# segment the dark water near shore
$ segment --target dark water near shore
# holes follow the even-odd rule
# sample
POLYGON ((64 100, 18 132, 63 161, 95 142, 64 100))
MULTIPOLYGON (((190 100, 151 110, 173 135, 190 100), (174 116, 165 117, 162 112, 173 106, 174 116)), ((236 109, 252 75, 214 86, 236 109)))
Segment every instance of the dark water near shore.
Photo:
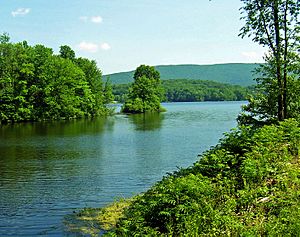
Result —
POLYGON ((119 197, 128 197, 143 191, 168 172, 172 172, 179 167, 186 167, 192 165, 197 159, 197 155, 216 143, 223 133, 228 131, 236 125, 235 119, 240 110, 241 102, 205 102, 201 103, 176 103, 164 104, 167 113, 128 116, 120 115, 92 120, 86 120, 8 125, 0 127, 0 236, 64 236, 62 221, 65 215, 84 207, 97 207, 105 205, 119 197))

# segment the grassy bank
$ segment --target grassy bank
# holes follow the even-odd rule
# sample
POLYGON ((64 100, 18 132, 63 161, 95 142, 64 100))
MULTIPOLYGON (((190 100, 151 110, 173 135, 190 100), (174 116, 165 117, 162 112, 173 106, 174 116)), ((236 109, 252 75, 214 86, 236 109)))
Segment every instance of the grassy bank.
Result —
POLYGON ((67 232, 71 232, 76 233, 83 235, 93 236, 97 236, 111 230, 115 228, 118 220, 124 216, 124 210, 129 207, 129 205, 133 202, 134 198, 130 199, 121 199, 117 201, 112 203, 104 208, 85 208, 77 213, 76 212, 70 215, 66 216, 64 222, 67 232))
MULTIPOLYGON (((226 135, 217 146, 201 155, 199 161, 189 168, 180 170, 165 177, 146 192, 128 203, 115 217, 116 223, 110 226, 111 231, 105 234, 111 236, 299 236, 300 232, 300 164, 298 158, 300 143, 300 126, 295 120, 288 120, 277 125, 266 126, 259 129, 253 129, 246 127, 240 128, 226 135)), ((114 213, 114 209, 100 209, 100 215, 103 210, 114 213)))

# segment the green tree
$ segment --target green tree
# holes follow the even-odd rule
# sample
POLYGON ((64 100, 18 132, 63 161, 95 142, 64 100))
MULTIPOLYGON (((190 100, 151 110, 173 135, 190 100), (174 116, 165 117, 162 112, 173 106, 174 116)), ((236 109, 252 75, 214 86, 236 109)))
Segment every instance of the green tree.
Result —
POLYGON ((85 78, 94 97, 94 102, 92 110, 92 116, 102 115, 103 111, 104 99, 103 89, 102 74, 101 70, 97 67, 97 65, 95 61, 80 57, 75 60, 75 62, 85 74, 85 78))
MULTIPOLYGON (((270 61, 268 63, 261 65, 258 71, 260 77, 257 78, 257 84, 254 93, 248 98, 249 102, 247 105, 243 106, 243 113, 238 116, 238 120, 240 124, 249 125, 262 125, 276 123, 278 120, 278 101, 276 96, 278 93, 278 84, 275 76, 276 70, 274 66, 274 62, 270 61)), ((288 95, 286 103, 287 107, 287 111, 286 118, 295 118, 299 119, 300 92, 299 73, 298 74, 296 68, 289 67, 289 74, 287 77, 287 86, 286 90, 288 95)))
POLYGON ((42 116, 46 119, 47 118, 59 119, 64 118, 68 118, 81 117, 87 115, 82 108, 82 104, 85 99, 85 92, 88 88, 84 79, 84 73, 75 65, 69 60, 66 60, 60 57, 53 56, 44 66, 42 76, 46 83, 46 87, 44 89, 44 100, 45 110, 42 116))
POLYGON ((34 66, 31 61, 28 53, 31 49, 26 42, 19 43, 15 44, 5 42, 0 44, 0 113, 1 111, 0 118, 1 121, 19 121, 28 120, 31 116, 32 110, 32 106, 27 100, 29 91, 28 88, 28 83, 34 75, 34 66))
POLYGON ((5 34, 4 32, 1 36, 0 34, 0 41, 1 45, 3 43, 9 43, 10 39, 9 34, 5 32, 5 34))
POLYGON ((134 74, 134 81, 130 88, 129 87, 128 97, 123 106, 122 111, 126 113, 143 113, 147 111, 159 111, 163 110, 160 104, 162 97, 162 91, 160 77, 159 72, 155 70, 155 68, 150 66, 144 65, 140 65, 136 70, 134 74))
POLYGON ((61 47, 60 55, 53 55, 53 50, 42 45, 31 46, 25 41, 18 43, 10 43, 8 37, 4 34, 0 38, 0 123, 27 121, 62 119, 76 118, 86 116, 106 115, 109 111, 105 106, 103 100, 102 75, 95 62, 82 58, 76 59, 74 51, 68 46, 61 47))
MULTIPOLYGON (((246 100, 247 95, 251 93, 250 86, 248 88, 236 85, 225 84, 212 81, 192 80, 182 79, 162 80, 162 86, 165 93, 162 101, 175 102, 184 102, 207 101, 211 101, 215 100, 224 101, 229 101, 246 100)), ((124 102, 125 95, 127 92, 130 84, 114 84, 113 87, 113 92, 117 101, 124 102)))
POLYGON ((37 45, 28 48, 27 51, 28 57, 30 58, 30 62, 32 66, 33 73, 29 80, 27 80, 28 90, 28 96, 27 101, 31 104, 32 108, 32 112, 30 120, 38 120, 42 118, 45 113, 46 106, 44 102, 45 95, 44 90, 47 86, 47 82, 43 76, 43 69, 48 60, 50 60, 53 55, 53 50, 42 45, 37 45))
POLYGON ((112 102, 113 102, 114 98, 113 92, 112 85, 110 81, 110 79, 108 76, 104 85, 103 91, 104 99, 104 104, 108 104, 112 102))
POLYGON ((61 57, 67 59, 74 60, 75 58, 75 54, 74 50, 72 50, 70 46, 66 45, 62 45, 64 46, 60 46, 60 50, 59 52, 61 57))
MULTIPOLYGON (((247 36, 252 37, 253 41, 258 43, 263 46, 268 48, 268 54, 265 58, 268 65, 261 67, 260 72, 265 76, 258 79, 261 84, 260 89, 265 88, 265 89, 272 88, 272 91, 264 91, 276 98, 276 102, 272 100, 273 104, 268 105, 276 108, 276 120, 280 121, 288 117, 293 113, 289 109, 288 101, 289 91, 288 85, 289 75, 291 72, 291 66, 296 58, 298 57, 297 50, 299 50, 299 18, 300 4, 298 0, 241 0, 245 4, 242 8, 243 19, 245 20, 245 24, 241 31, 240 35, 243 37, 247 36), (275 79, 276 85, 274 84, 275 79)), ((250 118, 248 114, 248 119, 241 119, 241 121, 249 121, 249 117, 252 121, 265 122, 259 119, 273 118, 273 108, 265 109, 261 107, 269 106, 264 102, 271 98, 263 98, 260 104, 260 96, 251 100, 249 106, 245 109, 250 112, 250 118), (269 114, 269 110, 272 110, 272 114, 269 114)))
POLYGON ((160 74, 154 67, 146 65, 140 65, 135 71, 134 76, 134 80, 136 80, 140 77, 144 76, 148 78, 151 78, 158 83, 160 83, 160 74))

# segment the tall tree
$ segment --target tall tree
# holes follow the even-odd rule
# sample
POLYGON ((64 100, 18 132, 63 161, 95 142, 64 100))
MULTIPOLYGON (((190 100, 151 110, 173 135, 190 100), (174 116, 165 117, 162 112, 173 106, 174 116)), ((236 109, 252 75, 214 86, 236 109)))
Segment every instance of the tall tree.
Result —
POLYGON ((128 113, 143 113, 149 111, 159 111, 163 110, 160 104, 162 97, 162 90, 159 72, 155 70, 155 68, 150 66, 144 65, 140 65, 136 70, 134 74, 134 81, 130 88, 129 87, 128 97, 123 106, 122 111, 128 113))
MULTIPOLYGON (((270 81, 270 77, 276 79, 276 85, 273 96, 276 96, 276 116, 279 121, 289 117, 288 96, 288 79, 294 59, 298 56, 297 50, 299 50, 299 33, 300 29, 299 20, 299 15, 300 5, 299 0, 241 0, 244 4, 241 9, 245 23, 241 30, 240 36, 243 37, 247 36, 252 38, 252 40, 267 48, 268 52, 265 58, 269 68, 266 79, 260 78, 260 82, 267 83, 270 81)), ((251 100, 248 109, 251 110, 251 100)), ((262 66, 262 70, 266 70, 266 68, 262 66)), ((260 107, 259 102, 256 107, 260 107)), ((251 112, 255 113, 256 111, 252 110, 251 112)), ((272 79, 272 87, 274 84, 272 79)), ((265 107, 265 104, 260 105, 265 107)), ((263 111, 259 110, 258 113, 263 111)))

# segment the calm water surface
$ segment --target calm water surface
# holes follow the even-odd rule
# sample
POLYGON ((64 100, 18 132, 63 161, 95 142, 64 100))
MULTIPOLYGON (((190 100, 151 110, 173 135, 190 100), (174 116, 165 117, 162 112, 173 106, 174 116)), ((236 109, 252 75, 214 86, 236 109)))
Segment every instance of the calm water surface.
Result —
POLYGON ((144 191, 156 181, 160 180, 162 176, 181 167, 191 166, 197 159, 197 155, 216 143, 223 133, 228 131, 236 125, 235 119, 240 110, 241 102, 204 102, 202 103, 183 103, 163 104, 168 112, 159 114, 139 115, 130 116, 124 115, 118 115, 103 119, 56 122, 19 124, 0 127, 0 236, 61 236, 65 235, 62 224, 64 216, 71 213, 79 208, 88 207, 97 207, 105 205, 119 197, 128 197, 144 191))

